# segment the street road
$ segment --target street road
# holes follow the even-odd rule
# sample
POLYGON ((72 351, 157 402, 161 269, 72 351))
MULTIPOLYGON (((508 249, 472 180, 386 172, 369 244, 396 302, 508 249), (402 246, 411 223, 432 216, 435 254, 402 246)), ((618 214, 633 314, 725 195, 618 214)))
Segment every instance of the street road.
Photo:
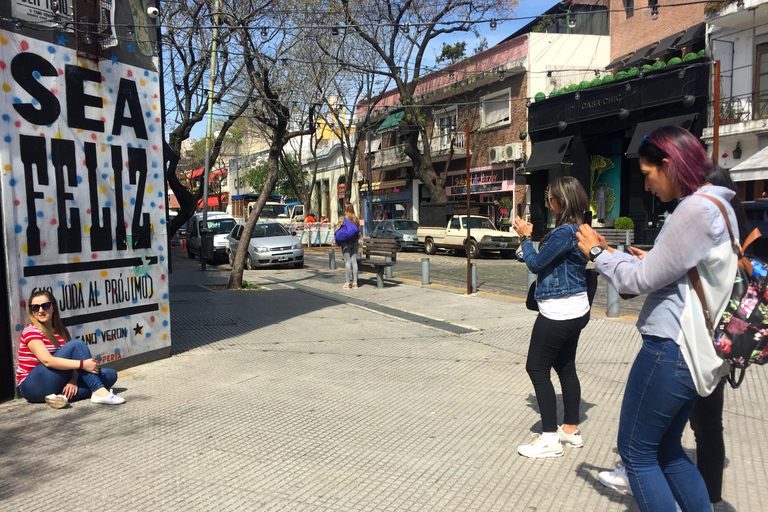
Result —
MULTIPOLYGON (((397 261, 393 274, 395 278, 404 279, 421 283, 421 260, 428 257, 430 261, 430 277, 431 283, 455 289, 457 293, 465 293, 467 286, 467 258, 440 251, 436 255, 429 256, 422 252, 403 251, 398 253, 397 261)), ((527 295, 526 283, 527 269, 524 264, 515 260, 503 260, 496 255, 473 260, 477 265, 478 291, 514 299, 524 299, 527 295)), ((305 268, 328 269, 330 246, 319 247, 305 248, 305 268)), ((637 317, 645 297, 641 296, 633 299, 621 301, 621 316, 637 317)), ((606 311, 607 284, 600 278, 598 282, 598 289, 593 305, 593 311, 606 311)), ((336 267, 343 269, 343 260, 340 249, 336 248, 336 267)), ((228 270, 232 267, 225 263, 217 267, 228 270)))

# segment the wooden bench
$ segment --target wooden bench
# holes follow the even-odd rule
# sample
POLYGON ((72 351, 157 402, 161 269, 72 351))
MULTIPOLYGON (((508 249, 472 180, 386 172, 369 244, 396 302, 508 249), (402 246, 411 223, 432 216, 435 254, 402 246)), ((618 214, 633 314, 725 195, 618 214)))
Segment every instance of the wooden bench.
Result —
POLYGON ((358 266, 359 270, 367 271, 376 273, 377 284, 377 288, 383 288, 384 271, 395 266, 397 253, 396 248, 396 239, 363 238, 361 251, 362 257, 358 261, 358 266))

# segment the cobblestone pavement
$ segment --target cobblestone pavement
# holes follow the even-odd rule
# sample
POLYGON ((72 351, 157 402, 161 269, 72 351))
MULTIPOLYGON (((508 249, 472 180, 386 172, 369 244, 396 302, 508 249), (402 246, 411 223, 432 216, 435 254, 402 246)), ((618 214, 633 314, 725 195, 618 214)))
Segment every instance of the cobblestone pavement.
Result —
MULTIPOLYGON (((596 313, 582 335, 578 358, 582 390, 582 429, 586 445, 555 459, 533 460, 520 457, 515 448, 541 427, 533 390, 523 367, 533 315, 518 301, 488 295, 466 296, 447 288, 392 281, 376 290, 372 274, 361 275, 359 290, 342 290, 343 272, 317 268, 247 271, 244 278, 263 287, 255 291, 224 291, 203 286, 225 283, 229 274, 212 267, 200 273, 198 264, 174 254, 171 290, 173 357, 122 371, 116 387, 128 403, 112 407, 80 402, 61 410, 17 400, 0 404, 3 419, 0 425, 0 510, 110 510, 419 511, 637 511, 632 498, 607 489, 597 482, 598 470, 614 467, 618 413, 624 384, 640 340, 630 319, 610 320, 596 313)), ((724 416, 727 459, 724 494, 726 500, 715 511, 768 511, 768 491, 762 482, 768 468, 763 450, 766 429, 765 368, 752 369, 741 390, 727 390, 724 416)), ((695 457, 692 433, 685 431, 684 446, 695 457)))

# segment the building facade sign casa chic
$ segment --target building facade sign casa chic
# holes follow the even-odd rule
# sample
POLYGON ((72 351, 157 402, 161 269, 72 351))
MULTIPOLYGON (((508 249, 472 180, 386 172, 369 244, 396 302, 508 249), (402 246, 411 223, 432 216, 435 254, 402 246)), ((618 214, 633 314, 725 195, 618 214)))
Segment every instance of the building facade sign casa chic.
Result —
POLYGON ((611 105, 620 103, 622 99, 622 94, 614 94, 608 95, 604 97, 589 101, 584 101, 581 105, 581 110, 587 110, 599 107, 603 107, 611 105))

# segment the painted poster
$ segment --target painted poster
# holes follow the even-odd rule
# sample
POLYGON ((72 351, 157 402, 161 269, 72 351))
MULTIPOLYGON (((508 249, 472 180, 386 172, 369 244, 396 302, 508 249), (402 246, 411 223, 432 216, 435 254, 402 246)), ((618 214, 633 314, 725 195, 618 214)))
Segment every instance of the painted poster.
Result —
MULTIPOLYGON (((27 323, 26 301, 33 290, 44 288, 53 292, 70 335, 86 340, 93 356, 106 363, 170 347, 167 246, 160 91, 156 57, 138 51, 143 47, 155 48, 153 40, 136 41, 134 34, 120 38, 119 47, 98 44, 110 38, 111 29, 84 52, 77 37, 64 30, 46 30, 25 26, 19 29, 0 28, 0 181, 4 243, 7 259, 14 358, 17 352, 20 332, 27 323), (119 56, 140 53, 123 60, 119 56)), ((131 16, 127 0, 121 7, 131 16)))

